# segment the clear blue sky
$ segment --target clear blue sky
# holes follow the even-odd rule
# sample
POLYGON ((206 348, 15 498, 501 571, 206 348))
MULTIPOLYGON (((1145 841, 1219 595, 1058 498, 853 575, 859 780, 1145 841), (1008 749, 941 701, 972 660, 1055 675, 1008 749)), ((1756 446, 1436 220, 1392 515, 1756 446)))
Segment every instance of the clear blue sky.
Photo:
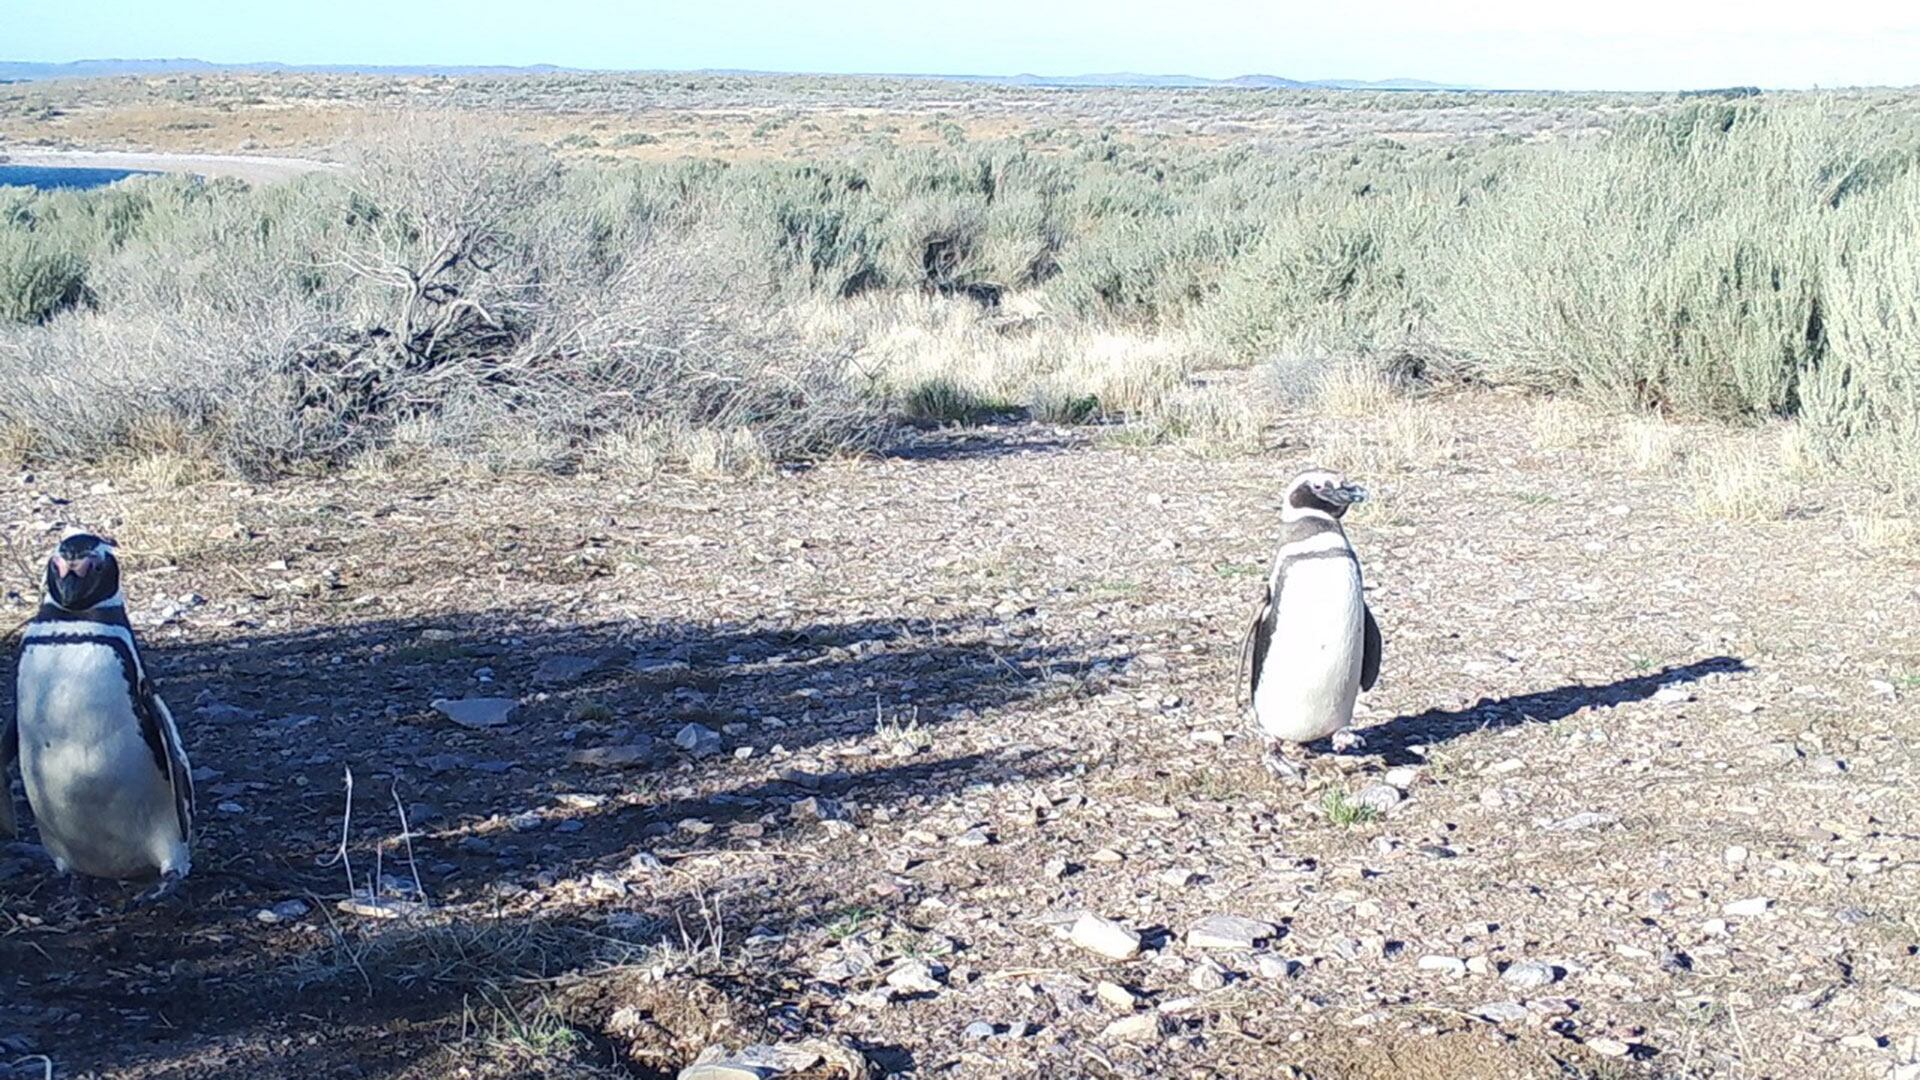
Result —
POLYGON ((1702 0, 1481 0, 1163 0, 886 0, 713 0, 673 3, 602 0, 351 0, 266 2, 135 0, 0 0, 0 59, 53 60, 112 57, 381 64, 553 64, 599 68, 747 68, 785 71, 1046 74, 1128 71, 1224 76, 1256 72, 1299 78, 1420 78, 1497 87, 1576 89, 1662 89, 1751 84, 1773 87, 1920 84, 1920 5, 1856 0, 1709 2, 1702 0))

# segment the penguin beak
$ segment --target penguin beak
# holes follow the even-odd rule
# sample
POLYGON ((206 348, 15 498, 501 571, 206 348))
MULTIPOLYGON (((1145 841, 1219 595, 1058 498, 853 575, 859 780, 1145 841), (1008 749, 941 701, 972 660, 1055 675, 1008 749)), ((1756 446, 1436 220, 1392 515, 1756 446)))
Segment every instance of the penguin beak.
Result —
POLYGON ((1365 488, 1353 483, 1348 483, 1332 489, 1327 492, 1330 500, 1340 505, 1352 505, 1366 501, 1370 497, 1365 488))
POLYGON ((69 561, 56 554, 52 560, 56 575, 62 579, 70 577, 84 580, 98 562, 93 556, 83 557, 77 560, 69 561))
POLYGON ((70 560, 56 554, 51 560, 52 580, 49 587, 55 601, 62 607, 73 608, 88 591, 88 579, 100 566, 100 558, 91 555, 70 560))

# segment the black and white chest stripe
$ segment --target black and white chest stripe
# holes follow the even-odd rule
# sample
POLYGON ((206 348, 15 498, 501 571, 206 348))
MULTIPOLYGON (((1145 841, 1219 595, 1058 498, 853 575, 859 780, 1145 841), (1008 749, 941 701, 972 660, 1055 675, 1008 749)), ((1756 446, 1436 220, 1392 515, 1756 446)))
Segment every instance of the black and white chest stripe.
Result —
MULTIPOLYGON (((1359 561, 1335 516, 1315 508, 1292 507, 1283 519, 1282 542, 1259 604, 1242 646, 1243 687, 1249 701, 1258 690, 1280 612, 1280 603, 1289 570, 1299 563, 1317 560, 1345 560, 1354 563, 1356 576, 1360 575, 1359 561)), ((1381 653, 1381 634, 1370 610, 1363 604, 1361 689, 1370 690, 1377 680, 1381 653)))
MULTIPOLYGON (((123 602, 117 594, 109 600, 85 611, 72 611, 46 600, 24 629, 21 650, 23 660, 30 649, 78 645, 102 646, 111 650, 117 658, 127 686, 130 703, 158 772, 172 785, 183 838, 192 834, 193 791, 180 736, 171 714, 144 668, 123 602)), ((17 740, 18 732, 8 733, 17 740)))

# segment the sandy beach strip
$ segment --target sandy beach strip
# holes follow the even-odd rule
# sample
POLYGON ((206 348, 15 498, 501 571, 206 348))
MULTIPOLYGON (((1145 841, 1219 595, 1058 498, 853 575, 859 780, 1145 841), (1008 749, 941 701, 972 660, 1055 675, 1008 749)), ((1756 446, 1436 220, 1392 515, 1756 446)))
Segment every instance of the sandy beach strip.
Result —
POLYGON ((213 178, 231 177, 255 183, 268 183, 290 179, 307 173, 341 169, 339 164, 308 159, 241 155, 180 154, 112 151, 74 151, 0 147, 0 164, 53 168, 102 168, 190 174, 213 178))

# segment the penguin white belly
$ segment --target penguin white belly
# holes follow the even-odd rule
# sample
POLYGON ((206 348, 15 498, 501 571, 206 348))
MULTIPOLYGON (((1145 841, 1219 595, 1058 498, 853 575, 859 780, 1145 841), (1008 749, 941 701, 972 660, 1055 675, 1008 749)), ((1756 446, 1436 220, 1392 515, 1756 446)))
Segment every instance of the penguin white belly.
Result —
POLYGON ((119 656, 111 647, 93 642, 30 646, 21 653, 17 685, 20 764, 27 796, 44 844, 61 870, 117 879, 150 877, 165 871, 187 871, 188 857, 169 780, 143 735, 119 656))
POLYGON ((1357 695, 1363 655, 1364 605, 1357 563, 1347 558, 1303 560, 1288 567, 1254 704, 1258 724, 1267 735, 1294 742, 1310 742, 1328 736, 1348 725, 1357 695))

